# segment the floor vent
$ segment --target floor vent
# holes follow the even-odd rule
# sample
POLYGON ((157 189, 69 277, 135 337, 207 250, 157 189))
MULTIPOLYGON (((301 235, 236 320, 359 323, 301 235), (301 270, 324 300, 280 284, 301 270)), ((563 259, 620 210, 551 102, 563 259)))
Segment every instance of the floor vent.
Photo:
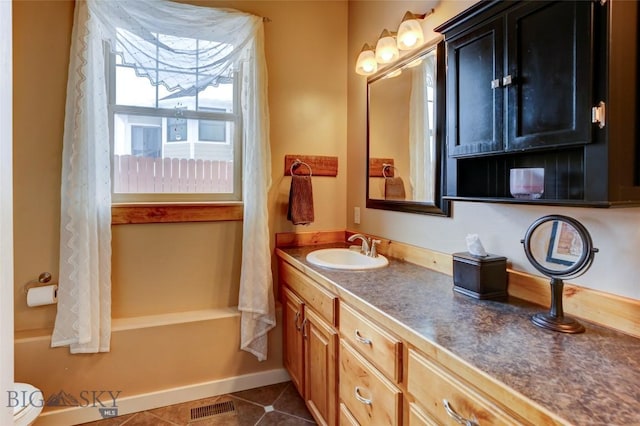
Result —
POLYGON ((215 416, 221 414, 233 412, 236 410, 233 401, 229 400, 205 406, 197 407, 191 409, 191 421, 200 420, 215 416))

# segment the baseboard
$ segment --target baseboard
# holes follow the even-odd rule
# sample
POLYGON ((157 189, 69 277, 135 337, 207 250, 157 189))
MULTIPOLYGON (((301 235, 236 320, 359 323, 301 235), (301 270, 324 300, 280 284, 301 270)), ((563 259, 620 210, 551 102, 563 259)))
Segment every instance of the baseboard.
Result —
MULTIPOLYGON (((226 394, 278 383, 290 380, 290 377, 284 368, 266 371, 185 386, 172 388, 118 399, 116 404, 118 415, 122 415, 185 402, 213 396, 226 394)), ((50 411, 42 414, 38 419, 34 426, 73 425, 102 419, 98 410, 92 407, 72 407, 63 409, 50 411)))

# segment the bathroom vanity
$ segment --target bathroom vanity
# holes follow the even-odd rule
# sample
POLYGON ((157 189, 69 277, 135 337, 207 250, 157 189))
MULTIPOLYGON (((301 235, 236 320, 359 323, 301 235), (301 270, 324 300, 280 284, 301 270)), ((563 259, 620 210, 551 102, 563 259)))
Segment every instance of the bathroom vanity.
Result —
POLYGON ((608 328, 586 323, 587 332, 579 335, 562 334, 534 327, 529 318, 542 307, 514 298, 504 301, 478 300, 453 291, 452 277, 417 265, 391 258, 388 267, 366 271, 343 271, 314 266, 305 260, 310 251, 331 246, 345 247, 341 242, 329 245, 277 248, 279 292, 283 308, 285 365, 298 389, 319 424, 364 425, 507 425, 587 425, 640 424, 640 340, 608 328))

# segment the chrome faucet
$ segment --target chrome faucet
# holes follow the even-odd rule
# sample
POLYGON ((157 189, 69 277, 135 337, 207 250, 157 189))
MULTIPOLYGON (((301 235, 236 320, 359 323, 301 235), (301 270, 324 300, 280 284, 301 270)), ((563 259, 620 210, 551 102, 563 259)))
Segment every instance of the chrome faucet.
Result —
POLYGON ((352 234, 348 239, 349 242, 353 242, 358 239, 362 240, 361 250, 360 248, 361 253, 367 256, 373 257, 377 257, 376 243, 377 245, 382 241, 369 238, 362 234, 352 234))
POLYGON ((362 234, 352 234, 348 239, 349 242, 353 242, 359 239, 362 241, 361 249, 361 253, 368 256, 370 252, 369 239, 365 236, 362 234))

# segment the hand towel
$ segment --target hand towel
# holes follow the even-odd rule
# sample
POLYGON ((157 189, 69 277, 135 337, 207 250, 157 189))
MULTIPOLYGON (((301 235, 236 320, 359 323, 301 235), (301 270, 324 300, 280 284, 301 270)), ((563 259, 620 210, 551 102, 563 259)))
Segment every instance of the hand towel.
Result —
POLYGON ((287 219, 291 221, 295 225, 306 225, 312 223, 314 220, 313 196, 312 187, 311 176, 292 175, 289 197, 289 206, 287 215, 287 219))
POLYGON ((405 200, 406 197, 405 192, 404 184, 402 178, 398 177, 385 177, 385 199, 390 200, 405 200))

